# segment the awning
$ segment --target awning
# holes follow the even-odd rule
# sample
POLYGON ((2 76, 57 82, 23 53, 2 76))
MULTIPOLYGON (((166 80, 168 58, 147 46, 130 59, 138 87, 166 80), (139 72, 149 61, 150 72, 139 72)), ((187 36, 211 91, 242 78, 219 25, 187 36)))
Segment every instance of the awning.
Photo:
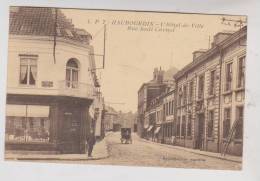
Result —
POLYGON ((147 132, 148 130, 148 132, 152 130, 153 126, 152 125, 148 128, 147 132))
POLYGON ((10 116, 21 117, 26 117, 26 106, 24 105, 8 105, 7 103, 6 108, 6 116, 10 116))
POLYGON ((161 127, 157 127, 155 131, 154 130, 154 134, 160 133, 159 132, 161 127))
POLYGON ((49 117, 49 106, 44 106, 28 105, 27 108, 27 117, 49 117))
POLYGON ((49 106, 31 105, 15 105, 7 104, 6 107, 6 116, 23 117, 49 117, 49 106))

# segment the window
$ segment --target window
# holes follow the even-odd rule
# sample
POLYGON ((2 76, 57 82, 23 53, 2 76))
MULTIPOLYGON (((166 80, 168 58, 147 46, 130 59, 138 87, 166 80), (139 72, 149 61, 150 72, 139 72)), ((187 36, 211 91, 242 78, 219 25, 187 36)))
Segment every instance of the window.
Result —
POLYGON ((34 123, 32 118, 29 118, 29 121, 30 129, 33 129, 34 127, 34 123))
POLYGON ((177 135, 179 138, 180 134, 180 116, 178 116, 177 121, 177 126, 176 124, 177 130, 177 135))
POLYGON ((186 128, 186 117, 184 116, 182 116, 181 130, 181 136, 185 136, 186 128))
POLYGON ((178 102, 178 106, 181 106, 182 96, 182 91, 180 87, 178 93, 179 95, 178 99, 179 97, 178 102))
POLYGON ((201 75, 199 78, 199 83, 198 87, 199 85, 198 92, 198 99, 203 99, 204 95, 204 75, 201 75))
POLYGON ((183 95, 184 93, 183 98, 183 104, 184 106, 187 102, 187 87, 188 86, 184 85, 183 90, 183 95))
POLYGON ((210 72, 210 84, 209 91, 209 95, 214 95, 215 91, 215 72, 217 71, 214 70, 210 72))
POLYGON ((37 72, 37 61, 36 56, 21 56, 20 59, 20 84, 25 85, 34 85, 36 84, 37 72))
POLYGON ((169 115, 171 115, 171 102, 169 102, 168 111, 169 115))
POLYGON ((75 59, 71 59, 67 62, 66 69, 66 86, 69 88, 78 88, 78 74, 79 70, 78 65, 75 59))
POLYGON ((212 109, 210 112, 209 110, 208 124, 208 137, 213 137, 214 123, 214 112, 212 109))
POLYGON ((169 113, 168 110, 169 112, 169 105, 170 104, 166 103, 166 113, 167 117, 169 113))
POLYGON ((189 85, 189 101, 191 104, 193 97, 193 81, 191 81, 189 85))
POLYGON ((225 91, 230 91, 232 87, 232 63, 228 63, 226 66, 226 84, 225 91))
POLYGON ((169 102, 168 105, 168 115, 171 115, 171 102, 169 102))
POLYGON ((192 122, 191 117, 191 113, 188 117, 187 130, 187 136, 191 136, 191 129, 192 124, 191 120, 192 122))
POLYGON ((166 104, 164 104, 163 107, 164 116, 166 116, 166 104))
POLYGON ((240 58, 239 57, 238 64, 238 78, 237 87, 240 88, 244 88, 245 84, 245 56, 244 56, 240 58))
POLYGON ((236 118, 238 122, 237 125, 235 132, 235 138, 238 139, 242 139, 243 135, 243 107, 241 106, 242 107, 237 107, 236 112, 236 118))
POLYGON ((42 117, 40 120, 40 124, 43 129, 45 126, 45 121, 42 117))
POLYGON ((172 111, 171 109, 173 115, 174 113, 174 102, 172 100, 172 111))
POLYGON ((225 110, 224 108, 224 114, 223 129, 223 138, 227 138, 229 133, 230 128, 231 114, 231 110, 230 108, 226 108, 225 110))
POLYGON ((50 121, 49 116, 49 107, 47 106, 29 105, 11 105, 7 104, 6 111, 6 123, 9 127, 6 131, 6 141, 25 142, 49 142, 50 121))

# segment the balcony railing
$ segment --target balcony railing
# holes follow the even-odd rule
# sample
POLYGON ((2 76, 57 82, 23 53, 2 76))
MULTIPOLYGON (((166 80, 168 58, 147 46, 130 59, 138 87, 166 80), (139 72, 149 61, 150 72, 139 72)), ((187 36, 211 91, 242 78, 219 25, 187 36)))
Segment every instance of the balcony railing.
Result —
POLYGON ((94 96, 94 86, 90 84, 83 83, 75 81, 71 81, 63 80, 58 82, 59 87, 59 93, 60 95, 69 96, 77 97, 88 98, 93 98, 94 96))

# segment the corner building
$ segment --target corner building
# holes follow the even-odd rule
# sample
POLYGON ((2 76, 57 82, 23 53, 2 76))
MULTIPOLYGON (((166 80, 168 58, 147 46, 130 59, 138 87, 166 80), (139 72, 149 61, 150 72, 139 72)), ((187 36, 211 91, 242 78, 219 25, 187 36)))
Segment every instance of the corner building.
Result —
POLYGON ((6 112, 6 150, 24 150, 51 151, 57 153, 85 153, 85 142, 90 128, 90 124, 89 108, 92 103, 98 87, 95 72, 95 65, 93 56, 93 48, 89 43, 91 36, 87 31, 75 28, 71 21, 65 17, 61 10, 53 8, 19 7, 11 7, 10 11, 9 44, 7 89, 6 112))

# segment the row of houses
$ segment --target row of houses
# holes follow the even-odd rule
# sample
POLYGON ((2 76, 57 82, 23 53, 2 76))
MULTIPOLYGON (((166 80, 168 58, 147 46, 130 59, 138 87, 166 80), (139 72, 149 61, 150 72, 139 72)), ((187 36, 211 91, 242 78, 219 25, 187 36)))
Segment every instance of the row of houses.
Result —
POLYGON ((242 155, 243 145, 243 119, 245 95, 245 76, 246 42, 247 28, 246 26, 235 32, 220 32, 215 35, 210 49, 206 50, 200 50, 193 52, 193 61, 187 65, 172 76, 172 82, 163 80, 163 70, 154 71, 154 79, 151 81, 142 85, 138 92, 138 133, 141 137, 164 143, 177 145, 190 148, 222 153, 224 150, 231 154, 238 155, 242 155))
POLYGON ((54 8, 22 7, 10 7, 9 41, 7 86, 5 146, 6 150, 26 150, 49 151, 60 153, 84 153, 86 140, 89 134, 93 133, 101 139, 104 135, 104 99, 100 90, 100 85, 96 75, 96 68, 94 56, 94 49, 90 43, 92 36, 86 30, 75 28, 70 19, 66 18, 60 9, 54 8))
POLYGON ((113 107, 109 106, 106 105, 105 109, 104 120, 104 130, 107 132, 112 131, 116 132, 121 130, 121 128, 131 128, 133 132, 136 132, 137 128, 136 127, 136 114, 131 112, 123 113, 125 112, 120 111, 116 111, 113 107))

